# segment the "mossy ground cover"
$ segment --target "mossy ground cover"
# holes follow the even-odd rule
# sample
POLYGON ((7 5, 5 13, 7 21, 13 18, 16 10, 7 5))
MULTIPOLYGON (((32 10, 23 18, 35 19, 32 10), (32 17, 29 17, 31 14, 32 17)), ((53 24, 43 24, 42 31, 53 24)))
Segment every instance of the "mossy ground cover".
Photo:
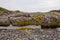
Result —
POLYGON ((39 25, 39 23, 37 21, 33 20, 29 21, 28 21, 16 22, 12 23, 13 26, 21 26, 32 25, 39 25))
POLYGON ((39 28, 20 28, 17 30, 39 30, 39 28))

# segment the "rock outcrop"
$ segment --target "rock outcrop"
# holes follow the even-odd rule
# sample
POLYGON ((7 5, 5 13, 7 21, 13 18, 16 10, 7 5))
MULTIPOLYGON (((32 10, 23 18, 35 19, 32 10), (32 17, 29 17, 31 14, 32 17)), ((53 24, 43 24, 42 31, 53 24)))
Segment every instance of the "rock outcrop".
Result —
POLYGON ((12 24, 14 26, 19 26, 32 25, 40 25, 44 27, 51 27, 60 26, 60 10, 53 10, 49 12, 43 12, 45 13, 39 12, 35 12, 31 13, 18 11, 11 11, 1 8, 0 9, 0 25, 4 26, 2 25, 8 25, 12 24))
POLYGON ((6 17, 1 17, 0 15, 0 26, 9 26, 10 24, 9 18, 5 16, 6 17))

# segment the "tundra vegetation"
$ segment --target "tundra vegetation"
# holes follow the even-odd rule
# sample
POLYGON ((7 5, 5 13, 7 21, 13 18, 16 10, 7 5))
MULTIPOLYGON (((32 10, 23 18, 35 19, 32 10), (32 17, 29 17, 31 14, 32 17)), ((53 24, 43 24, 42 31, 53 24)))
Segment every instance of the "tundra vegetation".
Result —
POLYGON ((16 29, 19 30, 40 30, 37 28, 18 28, 20 29, 16 29))
POLYGON ((56 25, 56 27, 60 26, 60 10, 54 10, 47 12, 36 12, 30 13, 26 12, 22 12, 18 10, 14 11, 8 10, 4 8, 0 7, 0 24, 1 26, 5 25, 3 26, 8 25, 8 27, 11 23, 13 26, 19 26, 32 25, 41 25, 43 27, 55 27, 56 25))

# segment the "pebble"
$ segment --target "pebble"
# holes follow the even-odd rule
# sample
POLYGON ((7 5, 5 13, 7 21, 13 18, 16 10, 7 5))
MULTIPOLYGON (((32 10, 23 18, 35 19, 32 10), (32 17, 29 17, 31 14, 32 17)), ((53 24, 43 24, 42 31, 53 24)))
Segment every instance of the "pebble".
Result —
POLYGON ((27 30, 27 32, 25 30, 13 30, 13 29, 7 29, 7 30, 4 30, 4 29, 0 31, 0 40, 60 40, 60 31, 58 31, 54 29, 53 30, 50 30, 50 32, 48 32, 42 29, 42 30, 40 29, 40 30, 31 30, 31 31, 29 31, 27 30), (31 32, 32 34, 29 34, 27 32, 31 32), (42 30, 43 30, 43 31, 42 30))

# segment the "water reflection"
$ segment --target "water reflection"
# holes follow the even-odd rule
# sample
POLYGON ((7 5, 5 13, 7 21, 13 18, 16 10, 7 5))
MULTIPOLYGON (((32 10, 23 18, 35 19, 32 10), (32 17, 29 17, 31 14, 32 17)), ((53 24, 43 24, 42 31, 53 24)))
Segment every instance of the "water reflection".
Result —
POLYGON ((14 26, 10 25, 11 26, 5 27, 0 26, 0 29, 14 29, 25 28, 41 28, 41 26, 31 25, 19 27, 18 26, 14 26))

